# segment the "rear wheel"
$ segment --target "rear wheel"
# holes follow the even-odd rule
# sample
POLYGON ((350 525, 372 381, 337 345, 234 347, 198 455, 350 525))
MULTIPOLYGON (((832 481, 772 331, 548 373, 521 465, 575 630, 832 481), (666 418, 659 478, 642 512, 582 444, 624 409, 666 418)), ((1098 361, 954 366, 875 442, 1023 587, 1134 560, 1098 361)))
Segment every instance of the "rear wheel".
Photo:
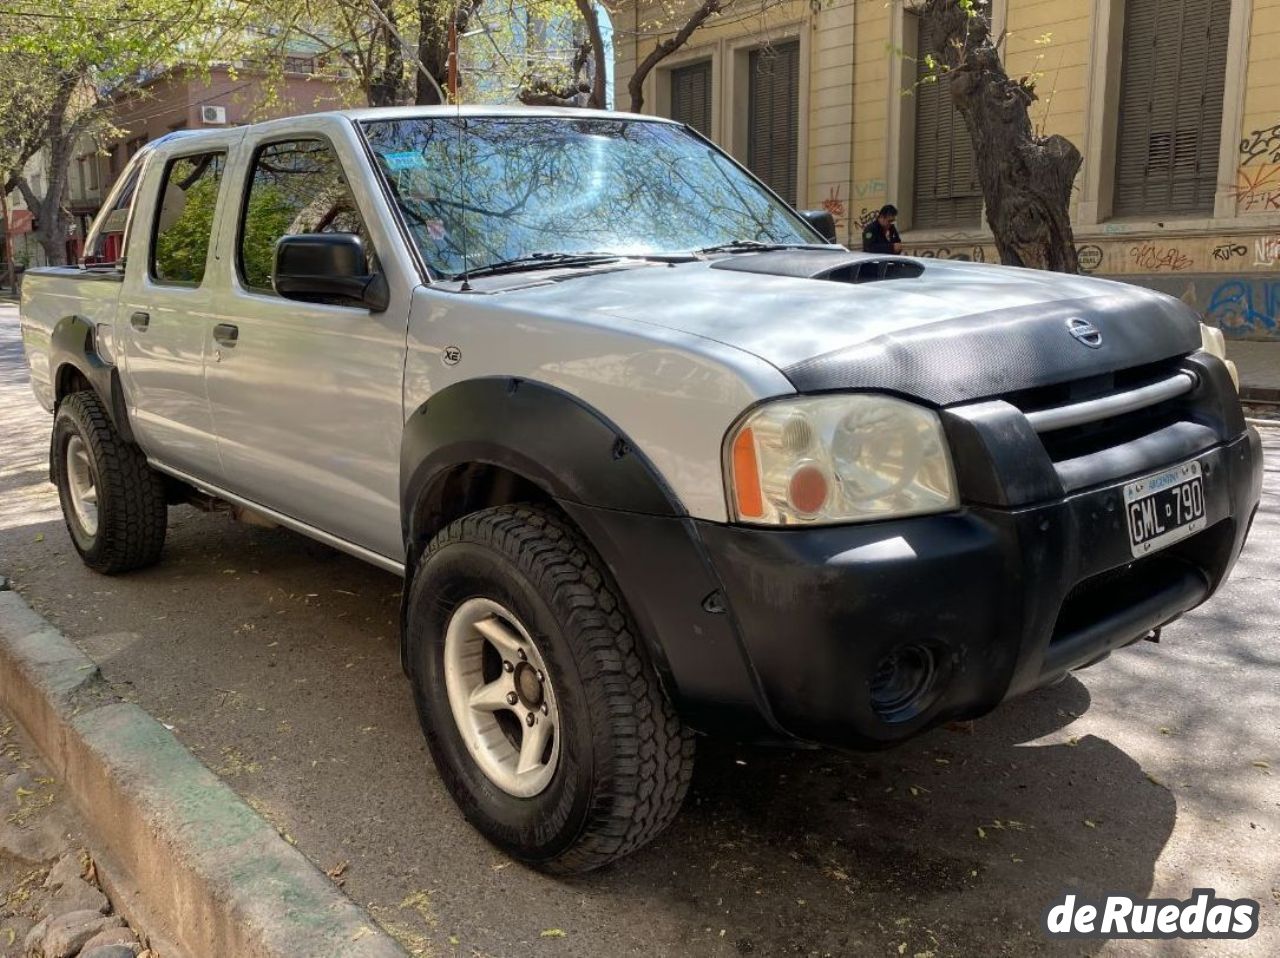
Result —
POLYGON ((149 467, 140 448, 122 439, 112 424, 100 399, 94 393, 85 391, 69 395, 59 403, 55 418, 51 450, 52 469, 68 531, 86 566, 110 575, 153 565, 160 556, 166 534, 167 510, 163 478, 149 467))
POLYGON ((420 720, 442 778, 466 816, 485 836, 514 857, 551 872, 570 873, 597 868, 646 844, 672 821, 684 797, 692 770, 693 740, 664 695, 634 627, 601 563, 588 544, 556 513, 532 506, 503 506, 467 516, 444 529, 429 546, 411 586, 408 623, 408 659, 420 720))

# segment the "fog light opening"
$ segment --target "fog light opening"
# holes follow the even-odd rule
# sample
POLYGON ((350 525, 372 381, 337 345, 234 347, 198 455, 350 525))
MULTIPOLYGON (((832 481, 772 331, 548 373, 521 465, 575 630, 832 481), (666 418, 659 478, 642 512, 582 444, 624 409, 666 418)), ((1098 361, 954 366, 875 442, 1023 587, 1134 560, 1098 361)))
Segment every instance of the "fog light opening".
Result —
POLYGON ((914 644, 897 647, 878 662, 870 684, 871 705, 877 716, 887 723, 905 722, 919 715, 933 702, 940 687, 938 658, 933 649, 925 645, 914 644))

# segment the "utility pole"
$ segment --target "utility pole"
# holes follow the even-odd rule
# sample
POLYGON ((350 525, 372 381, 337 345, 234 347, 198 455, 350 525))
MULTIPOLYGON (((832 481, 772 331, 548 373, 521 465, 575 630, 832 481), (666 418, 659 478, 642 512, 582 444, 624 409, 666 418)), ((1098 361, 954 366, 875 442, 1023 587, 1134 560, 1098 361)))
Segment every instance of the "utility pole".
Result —
POLYGON ((450 20, 448 30, 448 37, 449 55, 447 84, 450 101, 454 103, 458 103, 458 71, 457 66, 458 50, 457 13, 456 8, 450 20))

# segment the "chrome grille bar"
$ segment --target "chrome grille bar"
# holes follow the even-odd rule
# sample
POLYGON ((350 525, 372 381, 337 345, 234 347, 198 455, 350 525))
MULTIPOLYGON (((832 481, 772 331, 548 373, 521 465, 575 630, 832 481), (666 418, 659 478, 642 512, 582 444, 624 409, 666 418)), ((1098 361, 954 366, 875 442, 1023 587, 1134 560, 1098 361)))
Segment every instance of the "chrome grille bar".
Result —
POLYGON ((1101 397, 1083 402, 1053 407, 1026 413, 1026 417, 1036 432, 1041 434, 1111 418, 1148 407, 1190 393, 1199 383, 1194 373, 1184 370, 1162 380, 1131 390, 1101 397))

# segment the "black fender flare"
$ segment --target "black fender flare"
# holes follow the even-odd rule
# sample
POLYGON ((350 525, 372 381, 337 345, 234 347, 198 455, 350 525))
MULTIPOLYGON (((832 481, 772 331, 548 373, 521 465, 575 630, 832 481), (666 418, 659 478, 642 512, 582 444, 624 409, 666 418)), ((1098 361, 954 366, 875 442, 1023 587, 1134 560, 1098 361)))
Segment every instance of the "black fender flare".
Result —
POLYGON ((651 515, 683 516, 688 513, 655 467, 617 426, 596 410, 561 389, 543 383, 511 377, 483 377, 456 383, 431 396, 407 418, 401 444, 401 518, 406 545, 412 547, 413 532, 423 524, 418 510, 426 492, 440 477, 458 465, 476 463, 502 467, 532 482, 552 498, 573 503, 651 515))
POLYGON ((114 426, 124 440, 131 443, 135 441, 128 418, 127 405, 118 369, 101 355, 93 322, 84 316, 70 315, 58 321, 51 332, 49 350, 49 364, 52 386, 56 398, 60 390, 60 385, 69 368, 75 370, 84 378, 103 401, 114 426))

